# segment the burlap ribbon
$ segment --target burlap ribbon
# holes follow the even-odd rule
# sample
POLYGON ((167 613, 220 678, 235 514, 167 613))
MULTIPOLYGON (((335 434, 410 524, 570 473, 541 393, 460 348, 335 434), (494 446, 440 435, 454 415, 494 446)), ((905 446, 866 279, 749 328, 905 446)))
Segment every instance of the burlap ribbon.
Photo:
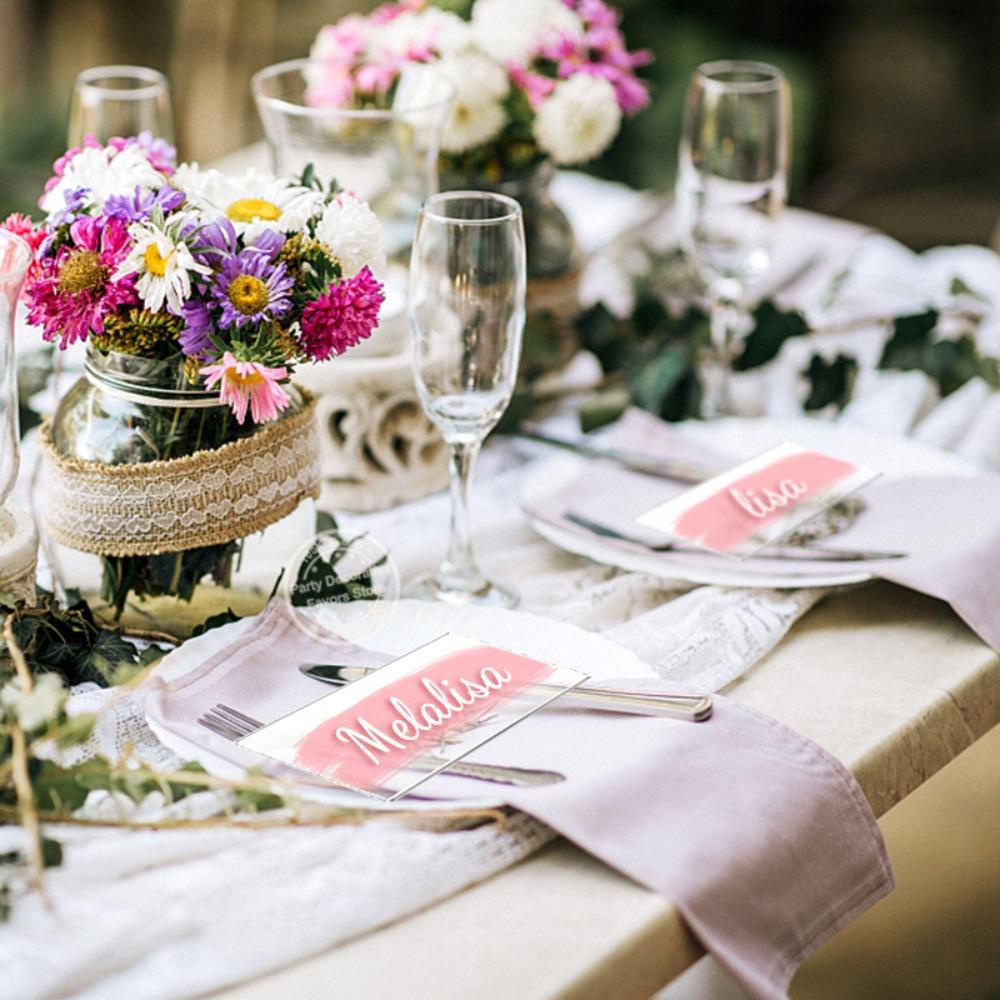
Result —
POLYGON ((54 446, 49 421, 42 423, 41 441, 46 467, 46 497, 44 521, 53 539, 74 549, 109 556, 152 555, 226 543, 258 532, 288 515, 307 497, 318 498, 320 477, 315 399, 303 391, 306 404, 299 412, 259 428, 253 435, 183 457, 136 464, 110 465, 63 455, 54 446))

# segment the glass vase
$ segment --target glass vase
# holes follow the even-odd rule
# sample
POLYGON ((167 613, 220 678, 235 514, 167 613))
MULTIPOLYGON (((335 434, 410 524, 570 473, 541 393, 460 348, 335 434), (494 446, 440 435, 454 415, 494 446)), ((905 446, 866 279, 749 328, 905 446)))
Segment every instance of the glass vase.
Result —
POLYGON ((576 351, 577 345, 572 323, 579 311, 579 283, 582 260, 569 219, 551 196, 551 185, 556 169, 550 160, 544 160, 530 171, 493 180, 481 176, 446 172, 441 177, 442 190, 484 190, 506 195, 518 201, 522 207, 527 253, 527 315, 520 373, 522 381, 530 381, 567 363, 576 351))
POLYGON ((2 509, 16 481, 19 469, 19 434, 17 378, 14 337, 15 313, 22 285, 32 258, 30 247, 18 236, 0 229, 0 509, 2 509))
POLYGON ((46 461, 45 520, 56 576, 64 588, 78 589, 100 617, 134 627, 163 630, 183 637, 209 616, 230 610, 244 616, 264 607, 288 555, 313 536, 318 485, 318 448, 311 396, 289 385, 290 405, 269 424, 238 423, 229 405, 219 405, 217 395, 189 383, 179 364, 88 348, 84 375, 68 391, 41 435, 46 461), (274 472, 276 461, 289 467, 274 472))

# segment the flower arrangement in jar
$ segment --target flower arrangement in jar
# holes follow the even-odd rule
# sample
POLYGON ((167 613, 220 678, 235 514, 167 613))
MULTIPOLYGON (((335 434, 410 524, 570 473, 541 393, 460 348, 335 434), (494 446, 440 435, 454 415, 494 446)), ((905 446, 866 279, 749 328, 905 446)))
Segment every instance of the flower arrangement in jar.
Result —
POLYGON ((297 363, 331 360, 373 334, 384 294, 378 276, 385 258, 378 222, 368 206, 347 192, 323 188, 308 169, 301 179, 280 178, 252 171, 236 177, 190 164, 175 166, 173 149, 148 135, 100 142, 89 140, 60 157, 40 203, 46 219, 32 230, 37 256, 25 290, 29 320, 62 349, 86 340, 85 376, 68 392, 41 434, 48 472, 44 521, 56 543, 100 556, 103 565, 100 595, 117 617, 132 599, 166 598, 189 602, 203 582, 227 587, 248 537, 280 521, 319 491, 313 400, 290 381, 297 363))

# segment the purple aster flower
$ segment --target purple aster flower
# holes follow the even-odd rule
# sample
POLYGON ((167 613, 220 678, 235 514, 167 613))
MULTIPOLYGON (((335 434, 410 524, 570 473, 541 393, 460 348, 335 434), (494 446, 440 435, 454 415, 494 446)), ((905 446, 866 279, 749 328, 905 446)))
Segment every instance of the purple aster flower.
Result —
POLYGON ((221 325, 241 327, 268 319, 278 319, 291 309, 290 291, 295 283, 283 263, 272 263, 261 251, 247 249, 224 261, 211 289, 212 296, 222 309, 221 325))
POLYGON ((268 260, 275 260, 285 243, 285 237, 276 230, 265 228, 257 235, 247 249, 264 254, 268 260))
POLYGON ((185 323, 185 327, 179 338, 183 353, 188 356, 202 356, 213 347, 209 334, 214 327, 214 319, 207 303, 200 299, 190 298, 183 306, 182 317, 185 323))
POLYGON ((176 189, 166 186, 155 192, 144 191, 137 184, 132 195, 112 195, 105 202, 104 211, 106 215, 128 222, 140 221, 149 218, 154 208, 159 205, 165 215, 180 206, 185 200, 184 193, 176 189))
POLYGON ((198 262, 213 267, 217 265, 221 257, 236 255, 238 248, 238 240, 236 231, 230 220, 223 215, 205 225, 191 224, 184 227, 181 233, 182 239, 193 240, 192 252, 198 262))
POLYGON ((79 187, 66 192, 64 208, 53 214, 48 224, 54 229, 65 224, 71 223, 85 214, 85 206, 90 196, 90 189, 85 187, 79 187))

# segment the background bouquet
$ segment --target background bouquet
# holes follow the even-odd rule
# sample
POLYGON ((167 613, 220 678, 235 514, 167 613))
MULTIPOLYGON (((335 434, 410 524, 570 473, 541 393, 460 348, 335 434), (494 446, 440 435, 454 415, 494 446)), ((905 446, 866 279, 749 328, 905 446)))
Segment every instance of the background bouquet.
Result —
POLYGON ((118 618, 130 596, 191 599, 202 581, 220 586, 223 609, 237 597, 227 592, 245 538, 287 519, 319 488, 314 404, 289 381, 296 363, 331 360, 370 335, 377 326, 384 293, 377 275, 386 264, 379 223, 367 205, 349 193, 323 188, 308 169, 295 181, 254 172, 234 177, 193 164, 174 166, 174 149, 148 135, 100 142, 89 140, 61 157, 39 203, 47 218, 36 228, 21 217, 9 221, 37 247, 24 293, 30 321, 61 348, 87 341, 86 376, 68 391, 51 421, 42 427, 42 445, 48 467, 46 521, 51 537, 63 546, 101 556, 100 587, 74 579, 93 599, 96 590, 118 618))
POLYGON ((600 155, 617 135, 623 114, 633 114, 648 102, 647 86, 635 75, 635 68, 651 60, 651 53, 627 51, 615 9, 600 0, 477 0, 473 3, 434 4, 433 0, 405 0, 380 6, 368 16, 350 15, 320 30, 310 54, 322 64, 309 81, 309 98, 314 104, 341 107, 387 107, 407 63, 431 64, 447 77, 457 91, 455 105, 442 137, 445 172, 496 181, 509 174, 527 171, 547 158, 559 164, 579 164, 600 155))

